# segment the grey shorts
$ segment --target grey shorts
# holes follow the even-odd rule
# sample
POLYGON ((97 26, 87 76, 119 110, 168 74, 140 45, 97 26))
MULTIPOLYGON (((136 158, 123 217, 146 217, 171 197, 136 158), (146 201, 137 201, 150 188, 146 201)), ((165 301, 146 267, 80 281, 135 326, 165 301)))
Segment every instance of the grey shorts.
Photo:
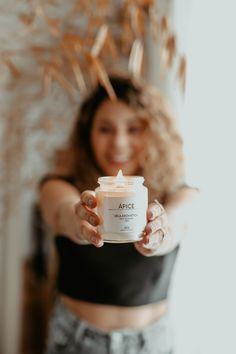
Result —
POLYGON ((49 327, 47 346, 45 354, 173 354, 172 345, 172 332, 167 314, 156 322, 151 324, 141 331, 136 331, 128 329, 114 330, 107 332, 99 330, 91 326, 86 322, 78 318, 59 301, 57 301, 52 316, 49 327))

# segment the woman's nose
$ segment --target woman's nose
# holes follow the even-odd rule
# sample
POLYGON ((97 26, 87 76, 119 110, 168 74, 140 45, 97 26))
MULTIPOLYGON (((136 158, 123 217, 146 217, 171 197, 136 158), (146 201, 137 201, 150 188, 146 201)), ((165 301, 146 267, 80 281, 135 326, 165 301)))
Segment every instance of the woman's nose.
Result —
POLYGON ((127 134, 124 132, 116 132, 113 137, 112 141, 112 145, 116 148, 118 148, 120 149, 128 146, 129 142, 129 140, 127 134))

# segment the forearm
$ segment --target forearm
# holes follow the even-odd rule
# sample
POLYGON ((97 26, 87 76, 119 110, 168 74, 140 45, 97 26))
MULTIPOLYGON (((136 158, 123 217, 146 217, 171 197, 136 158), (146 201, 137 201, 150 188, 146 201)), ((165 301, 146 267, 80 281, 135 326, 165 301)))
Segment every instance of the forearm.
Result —
POLYGON ((158 249, 156 254, 160 255, 168 253, 176 247, 180 243, 186 235, 190 224, 194 214, 196 210, 197 201, 199 196, 199 190, 197 189, 186 187, 187 188, 182 188, 173 194, 169 196, 164 206, 167 214, 168 222, 167 232, 166 236, 158 249))
POLYGON ((47 182, 41 187, 40 191, 39 200, 44 220, 52 230, 55 233, 60 234, 64 234, 72 238, 74 231, 71 226, 74 225, 72 218, 74 218, 74 212, 73 208, 75 204, 79 201, 80 195, 76 188, 66 182, 58 180, 52 180, 47 182))

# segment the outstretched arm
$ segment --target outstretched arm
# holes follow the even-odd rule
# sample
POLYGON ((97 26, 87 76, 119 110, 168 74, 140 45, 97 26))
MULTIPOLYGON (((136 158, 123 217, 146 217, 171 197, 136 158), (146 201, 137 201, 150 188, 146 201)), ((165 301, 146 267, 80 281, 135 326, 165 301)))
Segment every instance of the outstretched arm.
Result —
POLYGON ((139 252, 146 256, 162 255, 168 253, 178 245, 186 234, 194 212, 197 203, 199 192, 197 189, 187 187, 183 187, 168 197, 166 202, 164 208, 158 203, 151 203, 148 208, 147 213, 147 223, 142 241, 136 243, 135 246, 139 252))
POLYGON ((44 182, 40 189, 39 201, 43 216, 44 219, 49 226, 54 232, 56 234, 61 234, 66 236, 78 244, 92 244, 100 248, 103 244, 102 239, 98 232, 96 227, 99 223, 99 217, 93 210, 96 206, 96 199, 93 191, 86 191, 81 194, 79 192, 74 186, 67 182, 60 179, 54 179, 44 182))

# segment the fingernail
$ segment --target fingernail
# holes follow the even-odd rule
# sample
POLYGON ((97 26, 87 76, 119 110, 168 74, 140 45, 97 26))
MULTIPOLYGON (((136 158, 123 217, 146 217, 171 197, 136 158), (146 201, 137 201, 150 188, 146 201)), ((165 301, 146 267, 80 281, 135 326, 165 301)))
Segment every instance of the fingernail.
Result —
POLYGON ((91 207, 95 206, 94 205, 94 203, 93 199, 88 199, 88 200, 87 204, 91 207))
POLYGON ((91 237, 91 241, 96 247, 100 247, 103 246, 103 240, 100 240, 102 239, 95 237, 97 236, 93 236, 91 237))
POLYGON ((149 218, 149 219, 153 219, 154 215, 152 211, 150 211, 148 212, 149 218))
POLYGON ((97 243, 95 244, 99 243, 99 241, 96 236, 92 236, 91 238, 91 242, 93 243, 97 243))

